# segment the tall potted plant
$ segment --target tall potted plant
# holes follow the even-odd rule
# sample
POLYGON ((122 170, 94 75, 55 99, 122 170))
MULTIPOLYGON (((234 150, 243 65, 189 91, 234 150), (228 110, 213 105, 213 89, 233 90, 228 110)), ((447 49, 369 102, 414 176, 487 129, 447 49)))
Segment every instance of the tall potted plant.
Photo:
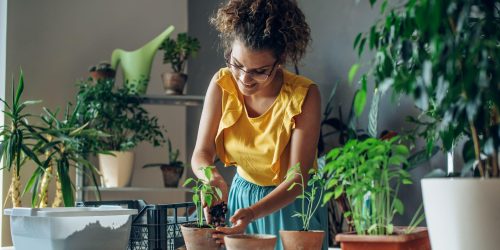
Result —
POLYGON ((20 100, 24 91, 24 76, 21 70, 17 87, 14 87, 14 80, 12 80, 12 89, 11 102, 8 104, 6 100, 0 99, 4 106, 2 111, 8 120, 6 121, 7 125, 2 126, 0 133, 1 139, 0 148, 1 152, 0 156, 3 164, 2 168, 8 170, 11 174, 11 182, 7 197, 11 197, 12 207, 21 207, 21 183, 19 174, 22 167, 28 160, 32 160, 40 166, 42 164, 35 153, 32 149, 32 145, 29 141, 35 138, 32 133, 33 129, 27 119, 33 116, 29 113, 25 113, 25 109, 30 105, 42 102, 32 100, 24 101, 20 100))
POLYGON ((347 233, 337 234, 336 240, 341 243, 342 250, 363 249, 431 249, 426 229, 416 227, 423 219, 423 215, 419 215, 420 208, 408 227, 396 227, 393 223, 393 219, 396 214, 404 214, 404 205, 398 197, 398 191, 401 184, 412 184, 409 173, 401 167, 407 162, 409 151, 406 146, 397 143, 399 136, 386 140, 371 138, 361 141, 354 139, 349 141, 342 147, 332 149, 327 155, 327 163, 324 169, 327 179, 325 186, 326 192, 322 202, 326 203, 332 198, 338 198, 344 193, 351 209, 344 214, 355 229, 355 233, 347 233))
POLYGON ((301 193, 296 197, 301 200, 301 207, 299 211, 295 211, 294 217, 300 218, 302 225, 302 230, 298 231, 286 230, 281 230, 280 234, 284 250, 291 249, 318 250, 322 248, 325 231, 314 230, 310 230, 310 222, 313 216, 321 204, 325 182, 321 171, 315 169, 311 169, 308 174, 310 177, 306 184, 300 168, 300 162, 289 169, 286 176, 286 181, 291 181, 297 177, 300 177, 300 182, 293 183, 288 189, 289 191, 298 185, 301 189, 301 193))
MULTIPOLYGON (((497 1, 477 0, 413 0, 398 6, 389 6, 386 1, 382 1, 381 8, 382 16, 371 28, 368 33, 358 35, 355 41, 355 47, 361 55, 366 47, 374 51, 375 57, 371 62, 370 70, 364 77, 373 77, 376 87, 382 91, 392 89, 395 93, 408 95, 414 99, 416 107, 420 109, 421 115, 413 120, 419 125, 421 136, 425 138, 428 148, 438 143, 446 151, 452 151, 459 140, 463 140, 464 146, 463 152, 465 164, 460 174, 464 176, 475 176, 479 178, 427 179, 422 180, 425 210, 433 249, 498 249, 496 230, 500 227, 500 219, 495 219, 500 207, 500 199, 496 191, 500 189, 499 172, 500 132, 499 128, 500 88, 500 51, 498 45, 500 38, 500 6, 497 1)), ((361 109, 364 103, 359 101, 358 105, 361 109)))
POLYGON ((94 151, 103 152, 98 155, 101 169, 104 181, 104 186, 109 187, 121 187, 129 185, 133 168, 134 156, 132 150, 139 143, 143 141, 149 142, 155 146, 161 146, 165 141, 161 127, 159 126, 157 117, 151 116, 145 109, 141 107, 141 100, 137 95, 131 94, 124 88, 114 89, 114 79, 107 79, 94 83, 91 81, 85 81, 81 83, 77 98, 82 103, 79 110, 79 116, 81 121, 88 121, 91 128, 101 131, 108 135, 97 140, 86 140, 86 146, 94 151))
POLYGON ((163 81, 166 95, 178 95, 183 94, 185 84, 188 76, 185 72, 185 66, 187 61, 190 57, 194 57, 200 48, 200 44, 197 38, 192 37, 184 33, 179 33, 176 40, 168 38, 163 42, 159 49, 164 51, 163 60, 164 64, 170 63, 173 72, 166 72, 162 74, 163 81))

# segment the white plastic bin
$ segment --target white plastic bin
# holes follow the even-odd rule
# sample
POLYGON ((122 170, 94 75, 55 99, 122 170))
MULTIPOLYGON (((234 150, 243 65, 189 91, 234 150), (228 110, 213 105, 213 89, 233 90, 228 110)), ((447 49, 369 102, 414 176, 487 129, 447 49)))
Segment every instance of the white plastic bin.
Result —
POLYGON ((5 209, 4 214, 10 216, 12 239, 16 250, 30 250, 34 249, 45 250, 54 250, 115 249, 127 249, 131 229, 132 215, 138 214, 136 209, 127 209, 116 206, 101 206, 99 207, 81 207, 59 208, 19 208, 5 209))

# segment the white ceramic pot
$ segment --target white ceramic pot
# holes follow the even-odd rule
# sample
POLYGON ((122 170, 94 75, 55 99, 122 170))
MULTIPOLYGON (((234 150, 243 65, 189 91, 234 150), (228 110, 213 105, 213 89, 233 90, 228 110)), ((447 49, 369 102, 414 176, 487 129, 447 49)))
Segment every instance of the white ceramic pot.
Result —
POLYGON ((129 186, 133 170, 134 157, 134 153, 130 151, 121 152, 119 151, 111 151, 114 155, 98 154, 100 168, 103 178, 103 183, 104 187, 124 187, 129 186))
POLYGON ((421 183, 422 185, 423 199, 427 224, 429 232, 431 244, 433 250, 469 250, 473 249, 490 250, 498 250, 500 245, 500 239, 498 231, 500 227, 500 179, 460 178, 436 178, 434 179, 422 179, 421 183))

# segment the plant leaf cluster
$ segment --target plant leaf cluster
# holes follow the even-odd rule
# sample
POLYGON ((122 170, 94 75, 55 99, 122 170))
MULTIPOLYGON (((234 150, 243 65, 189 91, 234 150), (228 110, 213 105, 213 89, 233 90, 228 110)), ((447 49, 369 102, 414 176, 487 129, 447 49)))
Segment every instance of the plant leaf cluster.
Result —
POLYGON ((179 33, 176 40, 171 38, 167 38, 162 44, 159 49, 164 51, 163 62, 164 64, 170 63, 173 71, 177 73, 184 73, 185 64, 188 59, 195 56, 200 48, 200 43, 197 38, 192 37, 185 33, 179 33))
POLYGON ((150 143, 154 146, 161 146, 165 141, 162 129, 158 123, 158 118, 150 115, 141 105, 141 101, 139 95, 131 94, 124 88, 114 89, 114 79, 103 79, 94 83, 90 80, 81 82, 79 85, 78 99, 82 104, 78 111, 78 120, 83 124, 89 122, 89 127, 106 133, 108 136, 104 137, 99 140, 86 140, 87 145, 95 151, 125 151, 136 147, 138 143, 145 141, 150 143))
POLYGON ((213 202, 217 199, 222 199, 222 194, 221 190, 217 187, 211 186, 209 182, 212 179, 214 166, 207 166, 201 168, 204 174, 205 179, 199 179, 189 178, 184 182, 183 186, 187 186, 191 183, 194 184, 191 188, 193 192, 192 200, 196 207, 197 215, 198 213, 197 221, 197 225, 200 229, 204 224, 204 217, 203 208, 204 206, 211 207, 213 202))
MULTIPOLYGON (((327 180, 325 186, 326 192, 322 203, 326 203, 332 198, 336 199, 345 194, 352 210, 344 214, 353 225, 358 234, 381 235, 392 234, 394 230, 393 219, 396 214, 404 214, 404 205, 397 196, 400 184, 411 184, 412 180, 409 173, 403 168, 403 164, 408 164, 407 159, 409 151, 405 145, 397 143, 399 136, 386 140, 371 138, 361 141, 353 139, 347 142, 344 146, 331 150, 327 155, 327 163, 324 169, 327 180)), ((423 217, 414 222, 419 225, 423 217)))
MULTIPOLYGON (((445 151, 450 151, 461 137, 465 139, 464 155, 469 167, 473 161, 478 161, 478 171, 481 176, 499 176, 498 159, 500 144, 499 110, 500 106, 500 5, 499 1, 477 0, 410 0, 401 5, 393 5, 384 0, 380 7, 381 16, 367 33, 359 33, 354 42, 354 47, 361 56, 367 48, 375 55, 370 64, 369 72, 361 76, 361 82, 368 78, 373 79, 377 88, 382 92, 392 89, 396 95, 402 94, 412 97, 421 114, 417 117, 409 119, 418 125, 418 134, 426 139, 429 153, 439 141, 445 151)), ((365 96, 360 94, 358 108, 363 109, 365 96)), ((350 75, 354 78, 359 65, 352 66, 350 75)), ((362 90, 366 90, 366 84, 362 83, 362 90)))
POLYGON ((300 177, 301 182, 295 182, 286 190, 291 191, 295 186, 299 186, 301 189, 301 193, 296 198, 301 200, 301 211, 296 211, 292 217, 298 217, 301 219, 304 231, 308 231, 310 226, 310 221, 322 202, 321 197, 323 197, 323 189, 325 185, 325 180, 321 172, 316 169, 310 169, 308 173, 310 177, 306 184, 300 168, 300 163, 298 163, 288 169, 285 181, 292 181, 296 176, 300 177))

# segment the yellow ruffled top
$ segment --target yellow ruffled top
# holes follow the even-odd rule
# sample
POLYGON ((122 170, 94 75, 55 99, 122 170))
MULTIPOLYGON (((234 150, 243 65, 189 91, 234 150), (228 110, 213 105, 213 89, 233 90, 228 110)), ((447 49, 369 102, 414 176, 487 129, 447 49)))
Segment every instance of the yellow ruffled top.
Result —
POLYGON ((243 98, 229 69, 224 67, 218 73, 218 77, 216 81, 222 90, 222 115, 215 140, 217 154, 226 166, 236 165, 238 174, 246 180, 261 186, 276 186, 284 180, 289 165, 290 153, 289 143, 291 138, 291 133, 295 126, 294 117, 302 112, 302 105, 312 81, 304 77, 296 75, 283 69, 283 85, 275 101, 265 113, 257 117, 249 117, 245 108, 243 98))

